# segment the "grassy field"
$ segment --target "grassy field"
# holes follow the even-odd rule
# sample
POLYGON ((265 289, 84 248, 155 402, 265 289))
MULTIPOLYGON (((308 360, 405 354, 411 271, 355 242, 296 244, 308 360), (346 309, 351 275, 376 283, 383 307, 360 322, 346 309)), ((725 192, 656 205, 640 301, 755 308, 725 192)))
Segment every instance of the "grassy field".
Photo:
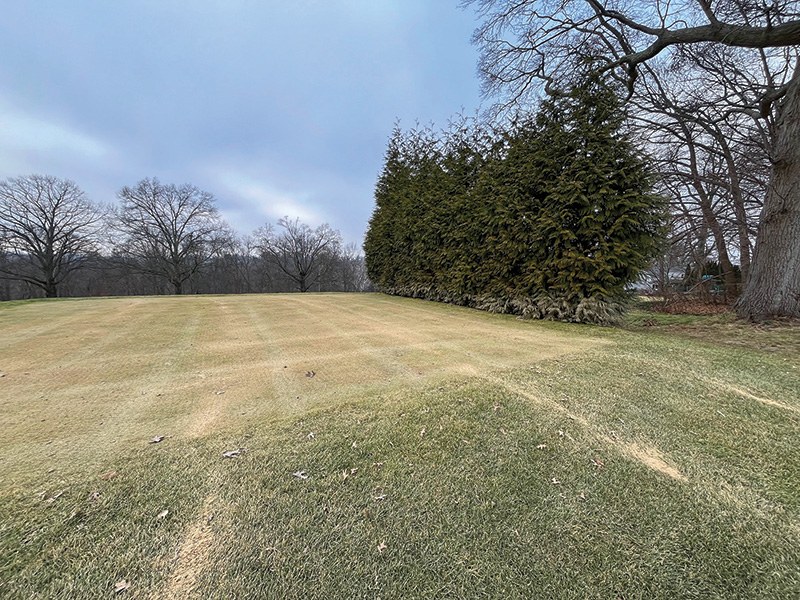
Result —
POLYGON ((625 330, 525 321, 438 304, 380 295, 209 296, 42 301, 0 304, 0 598, 800 598, 800 332, 796 326, 744 326, 723 317, 649 320, 636 313, 625 330))

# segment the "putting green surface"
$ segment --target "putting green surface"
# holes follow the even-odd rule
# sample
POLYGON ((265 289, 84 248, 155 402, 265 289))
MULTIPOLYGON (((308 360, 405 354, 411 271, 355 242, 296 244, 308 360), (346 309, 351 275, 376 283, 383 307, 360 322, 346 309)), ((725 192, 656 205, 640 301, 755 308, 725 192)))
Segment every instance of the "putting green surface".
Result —
POLYGON ((0 597, 17 598, 763 598, 800 598, 800 361, 798 328, 770 331, 708 320, 706 342, 676 332, 611 329, 528 321, 429 302, 376 295, 306 294, 89 299, 8 303, 0 311, 0 597), (731 327, 737 327, 736 345, 726 342, 731 327))

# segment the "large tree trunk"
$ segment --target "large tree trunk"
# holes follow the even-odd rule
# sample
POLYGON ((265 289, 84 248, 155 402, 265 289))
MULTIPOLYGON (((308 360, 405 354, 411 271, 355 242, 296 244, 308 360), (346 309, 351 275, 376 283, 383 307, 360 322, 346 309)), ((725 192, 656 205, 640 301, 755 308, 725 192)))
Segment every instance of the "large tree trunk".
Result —
POLYGON ((800 80, 796 73, 792 84, 778 109, 777 120, 777 137, 775 145, 773 173, 762 211, 749 278, 742 295, 735 307, 740 317, 759 320, 773 316, 800 317, 800 80))

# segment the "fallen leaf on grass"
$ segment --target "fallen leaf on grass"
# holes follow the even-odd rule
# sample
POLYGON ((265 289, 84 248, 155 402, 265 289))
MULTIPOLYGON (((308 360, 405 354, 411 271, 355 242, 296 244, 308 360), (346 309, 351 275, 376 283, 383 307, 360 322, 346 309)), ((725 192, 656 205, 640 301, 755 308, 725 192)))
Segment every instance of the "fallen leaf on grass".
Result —
POLYGON ((225 458, 233 458, 238 456, 242 453, 247 451, 246 450, 245 448, 240 448, 235 450, 223 452, 222 455, 225 458))
POLYGON ((162 519, 166 517, 169 513, 169 509, 165 509, 158 514, 156 518, 158 519, 162 519))
POLYGON ((293 476, 304 480, 308 479, 309 477, 305 471, 300 470, 293 473, 293 476))
POLYGON ((501 429, 499 430, 502 435, 507 435, 507 431, 503 428, 499 428, 501 429))
POLYGON ((61 490, 53 496, 45 501, 46 503, 51 504, 65 493, 65 490, 61 490))
POLYGON ((604 462, 598 458, 594 457, 591 460, 592 464, 599 469, 602 469, 604 466, 604 462))
POLYGON ((103 480, 110 480, 114 479, 118 477, 118 473, 116 471, 112 471, 104 474, 99 477, 103 480))
POLYGON ((383 550, 387 549, 388 546, 383 541, 378 545, 377 550, 379 554, 383 552, 383 550))
POLYGON ((114 593, 118 594, 126 590, 130 587, 130 583, 126 580, 124 579, 119 581, 115 584, 114 593))
POLYGON ((586 501, 586 499, 584 493, 580 493, 577 498, 578 501, 586 501))
POLYGON ((151 440, 147 443, 153 444, 158 443, 164 440, 166 436, 162 435, 156 435, 151 438, 151 440))

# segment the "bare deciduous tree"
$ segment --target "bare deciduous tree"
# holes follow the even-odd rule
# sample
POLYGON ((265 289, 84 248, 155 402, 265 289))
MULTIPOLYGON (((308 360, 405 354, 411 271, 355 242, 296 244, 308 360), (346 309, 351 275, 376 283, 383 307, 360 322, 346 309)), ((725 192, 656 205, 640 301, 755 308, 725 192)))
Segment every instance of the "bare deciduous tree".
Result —
POLYGON ((181 185, 163 184, 154 178, 141 180, 135 187, 124 187, 118 194, 120 205, 113 225, 120 237, 116 245, 118 258, 135 271, 157 277, 166 281, 171 285, 175 294, 181 294, 185 283, 189 280, 222 249, 229 246, 232 233, 221 218, 214 204, 215 200, 211 194, 188 184, 181 185))
POLYGON ((292 221, 287 216, 278 220, 279 232, 267 225, 254 233, 263 257, 270 263, 274 265, 296 285, 298 291, 305 292, 324 278, 333 267, 341 245, 341 234, 325 223, 314 229, 296 219, 292 221))
POLYGON ((74 182, 50 176, 32 175, 27 177, 10 178, 0 183, 0 252, 4 257, 0 264, 0 278, 22 281, 40 288, 47 297, 57 297, 59 285, 72 273, 83 266, 87 258, 96 251, 97 226, 102 217, 100 210, 86 198, 84 193, 74 182))
MULTIPOLYGON (((800 68, 795 47, 800 44, 800 12, 795 1, 757 3, 746 0, 695 0, 674 4, 666 0, 516 0, 468 0, 466 4, 477 3, 485 20, 474 39, 482 48, 481 66, 486 93, 504 92, 512 105, 543 82, 546 90, 554 90, 590 59, 602 62, 603 68, 625 82, 632 96, 643 68, 657 60, 673 58, 686 48, 729 47, 751 50, 754 60, 769 63, 771 73, 785 73, 785 77, 767 77, 748 89, 720 87, 722 97, 735 98, 738 106, 730 107, 765 121, 769 136, 769 153, 773 166, 761 216, 748 282, 737 306, 740 315, 755 318, 771 315, 800 316, 800 135, 800 68), (765 52, 771 49, 788 49, 784 52, 765 52)), ((718 83, 721 70, 714 67, 715 60, 693 60, 694 65, 705 73, 710 86, 718 83)))
POLYGON ((369 287, 369 281, 367 273, 364 254, 357 244, 351 242, 342 249, 338 258, 338 276, 340 289, 345 292, 361 292, 366 291, 369 287))

